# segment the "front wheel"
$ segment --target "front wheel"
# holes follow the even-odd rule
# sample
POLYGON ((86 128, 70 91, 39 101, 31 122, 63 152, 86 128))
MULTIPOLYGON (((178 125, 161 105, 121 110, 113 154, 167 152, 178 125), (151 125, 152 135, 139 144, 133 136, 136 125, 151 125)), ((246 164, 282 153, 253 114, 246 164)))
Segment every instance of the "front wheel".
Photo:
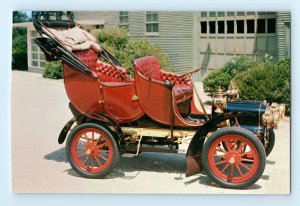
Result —
POLYGON ((67 158, 69 162, 72 167, 77 173, 83 177, 90 178, 103 178, 113 171, 117 164, 119 160, 119 151, 117 143, 114 138, 112 131, 107 127, 93 123, 84 123, 75 127, 71 132, 68 137, 66 144, 66 150, 67 158))
POLYGON ((246 188, 252 185, 260 178, 264 171, 266 159, 266 156, 264 148, 261 142, 250 132, 244 129, 233 127, 221 129, 218 130, 208 138, 203 147, 201 158, 203 166, 208 176, 215 182, 222 187, 234 189, 239 189, 246 188), (227 149, 223 148, 225 144, 227 149))

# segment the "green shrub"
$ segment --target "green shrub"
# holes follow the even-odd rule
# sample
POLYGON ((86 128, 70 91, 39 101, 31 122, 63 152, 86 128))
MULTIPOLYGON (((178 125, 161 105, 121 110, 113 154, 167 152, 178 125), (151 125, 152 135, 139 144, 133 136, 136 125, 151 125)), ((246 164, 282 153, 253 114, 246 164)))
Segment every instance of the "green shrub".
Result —
POLYGON ((133 61, 138 58, 145 56, 150 55, 154 56, 158 58, 161 64, 161 69, 169 71, 173 70, 169 62, 168 55, 159 48, 149 42, 148 38, 136 39, 130 39, 128 35, 128 31, 125 29, 121 29, 110 28, 106 29, 101 29, 93 31, 93 35, 97 37, 100 43, 113 55, 121 62, 124 67, 128 69, 128 72, 132 77, 133 73, 133 61))
POLYGON ((61 63, 57 62, 46 62, 45 67, 43 74, 43 77, 46 78, 59 79, 63 78, 62 65, 61 63))
POLYGON ((97 37, 99 42, 104 43, 117 50, 124 49, 129 40, 128 31, 125 29, 118 29, 112 28, 108 28, 106 29, 101 29, 93 30, 92 34, 96 37, 97 37))
POLYGON ((26 70, 28 69, 27 58, 27 40, 26 29, 24 28, 14 28, 13 30, 12 49, 12 69, 21 70, 26 70))
POLYGON ((232 79, 232 76, 227 73, 223 72, 220 68, 220 70, 216 70, 210 73, 208 77, 204 79, 203 83, 205 92, 216 92, 217 88, 220 86, 223 90, 227 88, 231 79, 232 79))
POLYGON ((240 97, 243 99, 266 99, 269 103, 273 102, 282 103, 286 104, 286 110, 287 114, 290 114, 290 60, 284 60, 278 63, 274 63, 267 59, 263 62, 258 64, 253 68, 246 71, 240 73, 236 75, 234 79, 238 86, 241 93, 240 97))
POLYGON ((232 79, 239 73, 247 70, 254 67, 257 63, 254 60, 249 57, 245 56, 238 56, 240 57, 235 57, 228 61, 222 68, 211 73, 205 78, 203 82, 205 92, 215 92, 220 85, 222 89, 227 89, 228 86, 231 80, 232 79))

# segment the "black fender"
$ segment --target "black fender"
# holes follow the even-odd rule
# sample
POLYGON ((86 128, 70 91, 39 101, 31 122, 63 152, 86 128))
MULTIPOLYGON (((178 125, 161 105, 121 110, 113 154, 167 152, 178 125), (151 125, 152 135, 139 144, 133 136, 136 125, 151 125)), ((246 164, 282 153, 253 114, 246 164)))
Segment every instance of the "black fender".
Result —
POLYGON ((96 121, 99 122, 104 123, 102 122, 108 123, 113 127, 118 137, 122 136, 123 134, 122 130, 118 123, 113 119, 107 115, 100 113, 88 113, 86 114, 81 114, 77 116, 77 115, 67 122, 66 124, 61 131, 59 136, 58 139, 58 143, 61 144, 65 141, 67 134, 71 128, 74 123, 74 122, 81 123, 85 122, 88 118, 96 121))
POLYGON ((219 123, 224 121, 228 119, 233 120, 240 115, 247 115, 252 116, 254 115, 248 112, 225 112, 225 113, 214 116, 212 119, 208 120, 205 124, 200 127, 194 135, 189 145, 186 155, 187 168, 186 169, 186 177, 191 176, 200 172, 203 168, 201 164, 201 152, 206 138, 208 133, 211 131, 213 131, 217 130, 218 126, 219 123))

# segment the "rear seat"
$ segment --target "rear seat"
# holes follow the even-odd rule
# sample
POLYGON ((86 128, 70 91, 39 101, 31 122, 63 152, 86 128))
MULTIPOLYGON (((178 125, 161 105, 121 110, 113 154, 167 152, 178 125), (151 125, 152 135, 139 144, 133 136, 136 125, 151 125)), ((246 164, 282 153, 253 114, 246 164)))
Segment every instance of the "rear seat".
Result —
POLYGON ((131 81, 133 81, 127 74, 125 69, 119 66, 116 66, 119 71, 118 73, 115 68, 111 65, 109 64, 98 60, 98 56, 94 50, 90 49, 89 50, 79 51, 73 51, 74 54, 83 62, 87 65, 89 69, 95 73, 100 81, 105 82, 124 82, 124 80, 120 75, 119 73, 120 72, 123 76, 128 78, 131 81))
POLYGON ((184 77, 180 77, 177 75, 173 73, 167 72, 160 70, 160 64, 158 59, 152 56, 146 56, 135 60, 134 65, 134 69, 140 72, 143 76, 160 81, 163 83, 168 80, 169 81, 174 85, 173 92, 174 90, 174 96, 177 103, 183 102, 184 101, 192 97, 193 93, 193 88, 191 82, 188 78, 184 77))

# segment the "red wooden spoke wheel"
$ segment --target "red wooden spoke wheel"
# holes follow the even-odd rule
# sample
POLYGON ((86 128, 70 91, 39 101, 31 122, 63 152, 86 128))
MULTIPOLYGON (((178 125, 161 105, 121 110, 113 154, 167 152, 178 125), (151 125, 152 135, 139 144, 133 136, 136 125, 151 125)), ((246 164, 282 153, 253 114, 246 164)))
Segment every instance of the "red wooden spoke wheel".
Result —
POLYGON ((119 152, 118 147, 112 133, 109 128, 93 123, 86 123, 76 126, 70 134, 68 138, 66 147, 67 155, 69 161, 73 169, 83 177, 94 178, 102 178, 109 174, 115 167, 119 159, 119 152))
POLYGON ((209 137, 204 146, 202 152, 202 163, 209 177, 222 187, 233 188, 245 188, 250 186, 256 182, 261 176, 264 170, 266 157, 263 145, 261 143, 251 132, 240 128, 227 128, 225 129, 221 129, 217 131, 210 137, 209 137))

